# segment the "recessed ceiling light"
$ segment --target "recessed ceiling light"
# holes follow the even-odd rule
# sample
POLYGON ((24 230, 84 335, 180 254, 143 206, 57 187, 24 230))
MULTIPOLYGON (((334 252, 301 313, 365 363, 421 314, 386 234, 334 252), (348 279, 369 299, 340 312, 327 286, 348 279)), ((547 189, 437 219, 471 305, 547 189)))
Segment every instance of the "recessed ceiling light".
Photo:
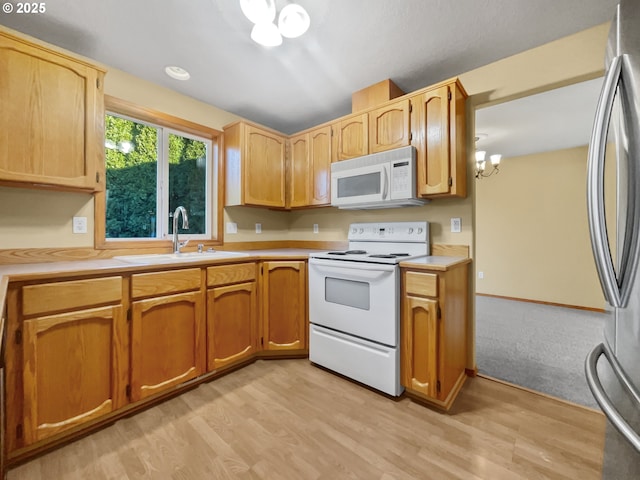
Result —
POLYGON ((177 80, 185 81, 189 79, 191 75, 187 71, 180 67, 176 66, 167 66, 165 69, 165 73, 169 76, 177 80))

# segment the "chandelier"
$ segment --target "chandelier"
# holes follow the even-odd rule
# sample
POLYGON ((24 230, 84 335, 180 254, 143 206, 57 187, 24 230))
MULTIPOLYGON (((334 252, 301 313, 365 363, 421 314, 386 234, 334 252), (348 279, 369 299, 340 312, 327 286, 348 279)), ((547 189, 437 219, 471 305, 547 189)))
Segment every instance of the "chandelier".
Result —
POLYGON ((251 34, 251 38, 256 42, 264 46, 271 47, 281 45, 283 41, 282 37, 291 38, 299 37, 307 31, 310 25, 310 17, 304 8, 297 4, 289 4, 282 8, 279 14, 277 26, 275 22, 276 14, 275 0, 240 0, 240 5, 243 13, 254 25, 251 34))
POLYGON ((486 151, 475 151, 476 170, 475 175, 476 179, 480 179, 484 177, 489 177, 495 173, 499 173, 499 166, 502 156, 503 155, 497 154, 490 155, 490 161, 492 168, 490 172, 488 173, 485 172, 486 166, 486 151))

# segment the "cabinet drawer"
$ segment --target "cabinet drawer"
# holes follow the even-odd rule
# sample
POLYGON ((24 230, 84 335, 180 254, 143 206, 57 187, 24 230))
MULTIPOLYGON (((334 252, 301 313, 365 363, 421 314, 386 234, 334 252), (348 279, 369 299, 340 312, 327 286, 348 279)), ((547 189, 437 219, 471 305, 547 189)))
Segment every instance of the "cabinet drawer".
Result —
POLYGON ((207 286, 210 287, 250 281, 254 281, 256 278, 256 263, 245 263, 243 264, 225 265, 209 267, 207 269, 207 286))
POLYGON ((438 297, 438 278, 437 274, 414 272, 405 272, 405 285, 406 293, 412 295, 435 297, 438 297))
POLYGON ((117 303, 121 301, 122 295, 122 277, 97 278, 26 286, 22 288, 22 312, 25 316, 80 308, 111 303, 117 303))
POLYGON ((198 268, 193 268, 173 271, 155 272, 132 275, 131 282, 131 294, 133 299, 149 296, 183 292, 200 289, 201 280, 201 270, 198 268))

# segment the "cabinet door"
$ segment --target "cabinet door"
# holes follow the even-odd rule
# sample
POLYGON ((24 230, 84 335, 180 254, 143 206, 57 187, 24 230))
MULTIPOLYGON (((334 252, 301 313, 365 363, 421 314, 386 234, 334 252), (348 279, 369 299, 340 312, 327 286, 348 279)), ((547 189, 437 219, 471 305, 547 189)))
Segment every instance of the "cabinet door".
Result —
POLYGON ((123 406, 126 402, 126 389, 128 373, 125 342, 126 326, 122 306, 118 305, 34 318, 23 322, 23 333, 24 443, 28 445, 104 415, 123 406))
POLYGON ((406 388, 433 398, 438 398, 438 337, 437 300, 406 296, 404 300, 404 305, 401 329, 401 382, 406 388))
POLYGON ((244 204, 262 206, 285 207, 285 138, 250 125, 246 125, 245 132, 245 158, 243 164, 244 204))
POLYGON ((253 356, 256 350, 257 327, 256 282, 248 282, 234 285, 217 287, 207 291, 207 343, 208 347, 207 360, 207 370, 211 371, 228 366, 253 356))
POLYGON ((450 121, 449 108, 449 87, 445 85, 414 98, 414 111, 419 118, 420 140, 417 146, 417 157, 418 195, 424 195, 445 194, 449 192, 450 166, 450 160, 449 125, 450 121))
POLYGON ((391 149, 410 145, 411 130, 410 129, 410 101, 407 99, 375 110, 369 113, 369 153, 375 153, 391 149))
POLYGON ((368 147, 369 143, 368 136, 368 114, 364 113, 347 117, 334 125, 335 130, 334 135, 337 139, 334 160, 338 161, 361 156, 369 153, 368 147))
POLYGON ((310 160, 309 155, 309 135, 305 133, 291 138, 290 141, 290 156, 289 207, 302 207, 309 205, 309 198, 310 176, 313 173, 309 167, 310 160))
POLYGON ((311 177, 309 205, 326 205, 331 202, 330 187, 330 168, 332 156, 332 138, 331 125, 314 130, 309 133, 309 169, 311 177))
POLYGON ((0 180, 41 184, 89 190, 97 190, 100 184, 96 176, 97 166, 102 158, 104 148, 102 144, 104 113, 103 95, 101 89, 102 73, 85 64, 0 34, 0 131, 0 180))
POLYGON ((164 390, 200 375, 205 372, 206 354, 204 313, 204 304, 201 292, 190 292, 132 302, 131 339, 131 390, 132 400, 136 401, 164 390))
POLYGON ((262 286, 263 334, 262 344, 264 350, 300 350, 306 348, 307 336, 306 276, 306 264, 302 261, 263 262, 262 286))

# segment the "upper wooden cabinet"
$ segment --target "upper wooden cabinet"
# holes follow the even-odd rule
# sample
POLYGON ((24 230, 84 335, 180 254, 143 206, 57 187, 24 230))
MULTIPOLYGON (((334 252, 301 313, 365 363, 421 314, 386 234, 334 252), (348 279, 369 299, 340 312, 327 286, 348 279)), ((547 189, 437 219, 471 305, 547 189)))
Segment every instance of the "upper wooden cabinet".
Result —
POLYGON ((67 55, 30 42, 0 30, 0 130, 0 182, 9 185, 15 184, 44 185, 69 190, 93 191, 102 188, 105 180, 98 175, 102 170, 104 152, 103 139, 104 117, 103 82, 104 71, 95 66, 67 55))
POLYGON ((465 197, 467 188, 466 176, 465 100, 467 95, 457 81, 424 92, 411 98, 411 123, 416 133, 411 142, 417 149, 417 192, 419 196, 433 198, 454 196, 465 197))
POLYGON ((290 161, 289 166, 289 201, 288 206, 292 208, 300 207, 328 205, 331 201, 330 188, 330 167, 332 159, 332 133, 331 126, 328 125, 291 137, 289 141, 290 161))
POLYGON ((311 173, 309 153, 309 133, 304 133, 289 138, 289 167, 288 171, 289 175, 288 189, 289 197, 288 206, 293 208, 298 207, 304 207, 309 205, 310 189, 310 181, 311 173))
POLYGON ((409 99, 405 99, 369 112, 369 153, 375 153, 399 147, 408 146, 411 140, 410 119, 410 103, 409 99))
POLYGON ((7 431, 12 433, 6 437, 7 452, 33 444, 96 419, 125 405, 128 379, 128 341, 126 317, 122 303, 122 278, 118 276, 102 278, 45 283, 9 289, 9 328, 13 332, 11 342, 7 341, 7 412, 7 431))
POLYGON ((334 140, 335 144, 333 157, 334 161, 338 161, 358 157, 369 153, 369 142, 368 113, 363 113, 344 117, 335 123, 333 125, 334 140))
POLYGON ((332 160, 332 131, 331 126, 325 126, 312 130, 309 134, 309 173, 310 171, 309 205, 317 206, 330 204, 331 200, 330 187, 331 182, 330 175, 331 171, 330 168, 332 160))
POLYGON ((244 122, 237 122, 224 128, 226 187, 226 206, 247 205, 284 208, 286 200, 285 195, 285 157, 286 137, 272 131, 244 122))

